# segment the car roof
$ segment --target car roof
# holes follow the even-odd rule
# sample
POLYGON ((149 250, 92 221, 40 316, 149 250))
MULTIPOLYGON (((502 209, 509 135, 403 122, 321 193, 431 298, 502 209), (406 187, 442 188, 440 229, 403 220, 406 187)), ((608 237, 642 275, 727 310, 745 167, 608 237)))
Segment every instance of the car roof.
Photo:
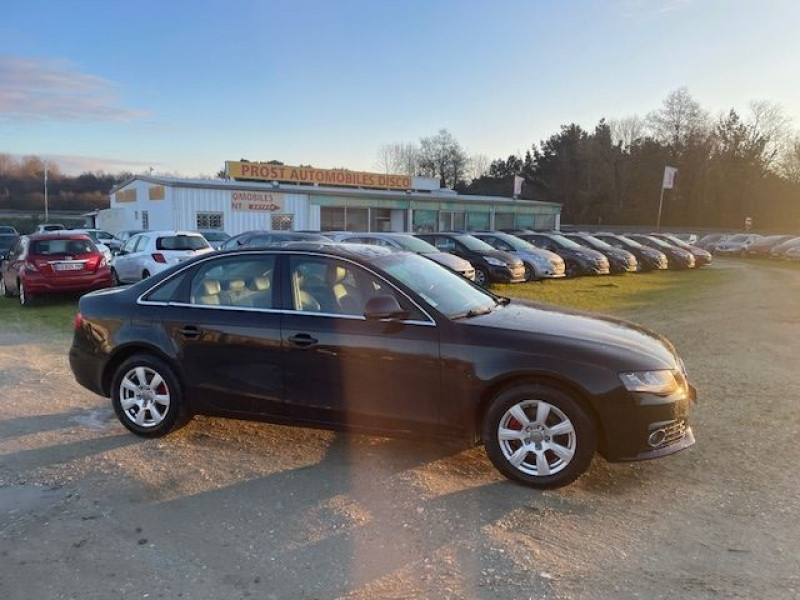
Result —
POLYGON ((146 231, 142 231, 141 234, 152 234, 159 237, 170 236, 181 236, 202 237, 200 233, 192 231, 178 230, 162 230, 152 231, 148 230, 146 231))
POLYGON ((60 231, 55 231, 36 233, 28 235, 29 241, 58 240, 64 239, 85 240, 93 241, 87 233, 84 233, 67 230, 62 230, 60 231))
POLYGON ((270 247, 240 248, 218 251, 213 256, 227 256, 241 254, 264 253, 294 253, 298 252, 316 254, 323 256, 340 256, 344 258, 354 258, 364 260, 369 260, 383 256, 394 255, 407 252, 399 252, 394 249, 368 244, 346 243, 325 243, 310 241, 296 241, 283 246, 270 247))

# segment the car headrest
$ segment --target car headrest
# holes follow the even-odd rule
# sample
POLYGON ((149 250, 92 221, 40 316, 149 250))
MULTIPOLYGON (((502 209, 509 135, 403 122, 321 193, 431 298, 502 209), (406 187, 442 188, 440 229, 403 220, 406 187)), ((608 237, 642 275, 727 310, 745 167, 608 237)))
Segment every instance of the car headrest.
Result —
POLYGON ((250 289, 253 291, 264 291, 269 289, 270 285, 270 280, 265 276, 259 276, 261 277, 256 277, 250 280, 248 287, 250 289))
POLYGON ((326 274, 328 280, 328 284, 333 285, 342 282, 348 276, 348 271, 344 267, 339 265, 329 266, 326 274))
POLYGON ((241 280, 231 280, 228 284, 228 290, 232 292, 239 292, 244 290, 246 286, 245 281, 240 279, 241 280))
POLYGON ((214 295, 219 294, 221 290, 221 286, 219 280, 208 279, 203 282, 204 295, 214 295))

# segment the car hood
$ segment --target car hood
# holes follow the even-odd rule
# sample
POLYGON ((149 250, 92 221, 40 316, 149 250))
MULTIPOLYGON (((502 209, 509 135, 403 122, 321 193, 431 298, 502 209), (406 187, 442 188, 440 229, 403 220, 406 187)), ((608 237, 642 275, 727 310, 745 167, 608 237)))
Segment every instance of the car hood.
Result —
POLYGON ((520 258, 510 253, 505 251, 495 250, 490 251, 482 251, 476 252, 485 258, 490 257, 503 261, 507 265, 517 265, 521 263, 520 258))
POLYGON ((563 259, 558 254, 542 249, 538 249, 534 250, 516 250, 510 253, 523 260, 540 261, 547 261, 553 264, 559 264, 563 263, 563 259))
POLYGON ((465 324, 496 328, 554 338, 561 338, 575 342, 592 344, 614 348, 616 354, 632 353, 646 356, 661 364, 663 368, 677 369, 679 366, 674 347, 666 338, 641 326, 617 318, 523 301, 513 300, 510 304, 483 315, 460 321, 465 324))
POLYGON ((470 269, 473 266, 468 261, 452 254, 441 252, 432 252, 424 254, 425 257, 456 271, 462 271, 470 269))

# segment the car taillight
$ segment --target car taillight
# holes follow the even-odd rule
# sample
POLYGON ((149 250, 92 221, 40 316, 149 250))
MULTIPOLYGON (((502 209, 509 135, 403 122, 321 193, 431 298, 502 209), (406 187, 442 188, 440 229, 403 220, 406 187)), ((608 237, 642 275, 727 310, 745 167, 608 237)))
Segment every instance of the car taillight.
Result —
POLYGON ((79 311, 75 316, 74 321, 74 327, 75 331, 79 331, 81 328, 83 324, 83 319, 82 315, 79 311))
POLYGON ((164 265, 167 261, 163 254, 159 253, 153 253, 152 256, 153 260, 158 263, 164 263, 164 265))

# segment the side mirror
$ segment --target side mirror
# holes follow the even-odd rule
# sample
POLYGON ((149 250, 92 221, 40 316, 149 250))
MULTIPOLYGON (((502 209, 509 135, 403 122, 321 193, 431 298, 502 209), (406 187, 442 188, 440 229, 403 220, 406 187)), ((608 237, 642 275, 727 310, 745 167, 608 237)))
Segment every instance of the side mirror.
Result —
POLYGON ((369 320, 382 320, 386 319, 401 320, 405 319, 409 316, 409 312, 401 308, 396 298, 390 295, 383 295, 374 297, 368 300, 365 307, 364 316, 369 320))

